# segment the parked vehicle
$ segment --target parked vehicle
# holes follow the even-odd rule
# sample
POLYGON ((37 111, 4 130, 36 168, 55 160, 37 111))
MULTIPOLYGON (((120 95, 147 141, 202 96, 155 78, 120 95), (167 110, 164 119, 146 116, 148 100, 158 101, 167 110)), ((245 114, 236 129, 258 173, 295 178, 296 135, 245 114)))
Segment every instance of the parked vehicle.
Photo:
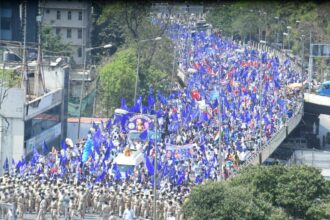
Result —
POLYGON ((320 87, 317 91, 317 94, 326 96, 330 96, 330 81, 325 81, 327 82, 322 83, 320 87))

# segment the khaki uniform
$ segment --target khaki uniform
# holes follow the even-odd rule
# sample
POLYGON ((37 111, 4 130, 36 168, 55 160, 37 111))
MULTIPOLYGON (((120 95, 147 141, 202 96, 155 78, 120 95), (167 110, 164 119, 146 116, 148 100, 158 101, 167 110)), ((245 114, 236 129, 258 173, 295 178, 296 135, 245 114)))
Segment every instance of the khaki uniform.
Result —
POLYGON ((47 211, 47 204, 46 199, 42 199, 39 206, 39 211, 37 216, 37 220, 45 220, 45 216, 47 211))
POLYGON ((30 213, 34 212, 35 208, 35 196, 36 198, 35 192, 33 189, 30 193, 28 201, 28 205, 27 209, 28 207, 28 212, 30 213))
POLYGON ((118 211, 118 215, 121 216, 122 216, 124 209, 124 203, 123 198, 121 194, 120 193, 117 197, 116 204, 118 211))
POLYGON ((23 196, 20 196, 19 198, 18 196, 17 203, 18 219, 19 220, 23 220, 24 218, 25 207, 24 202, 25 200, 23 196))
POLYGON ((80 216, 83 219, 85 217, 86 209, 86 202, 88 201, 86 201, 88 194, 89 193, 84 191, 80 193, 78 203, 78 208, 80 216))
POLYGON ((165 219, 163 213, 164 209, 163 205, 164 206, 163 202, 161 200, 157 200, 157 219, 162 220, 160 219, 165 219))
POLYGON ((57 219, 58 209, 58 202, 57 200, 53 200, 52 202, 51 200, 50 206, 51 212, 51 216, 52 220, 57 220, 58 218, 57 219))
POLYGON ((141 208, 140 217, 145 218, 147 218, 148 214, 148 201, 146 199, 142 199, 141 202, 141 208))
POLYGON ((110 218, 111 210, 110 206, 106 204, 103 204, 102 207, 101 214, 102 220, 108 220, 110 218))

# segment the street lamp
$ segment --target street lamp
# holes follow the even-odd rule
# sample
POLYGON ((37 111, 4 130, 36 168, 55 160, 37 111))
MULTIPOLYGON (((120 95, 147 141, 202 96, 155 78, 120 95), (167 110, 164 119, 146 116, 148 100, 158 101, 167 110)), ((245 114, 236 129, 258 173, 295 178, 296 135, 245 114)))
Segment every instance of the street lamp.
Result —
MULTIPOLYGON (((284 38, 283 36, 282 49, 283 51, 284 49, 284 38)), ((284 32, 283 34, 284 36, 288 36, 288 33, 284 32)))
POLYGON ((288 50, 290 50, 290 31, 292 27, 291 26, 287 26, 288 32, 288 36, 287 34, 288 38, 288 50))
POLYGON ((303 98, 304 94, 304 87, 303 83, 304 79, 304 41, 305 35, 301 35, 301 42, 302 46, 301 57, 301 83, 302 89, 301 87, 302 91, 302 101, 304 97, 303 98))
POLYGON ((80 94, 79 111, 78 128, 77 139, 81 138, 80 137, 80 132, 81 118, 82 106, 83 92, 85 83, 86 67, 86 53, 95 49, 103 48, 105 48, 103 49, 112 47, 112 44, 106 44, 106 45, 95 47, 89 48, 85 48, 84 58, 83 75, 82 83, 81 88, 80 94))
POLYGON ((140 54, 139 45, 141 43, 152 41, 157 41, 163 39, 160 37, 156 37, 156 38, 141 40, 137 42, 137 57, 138 55, 137 64, 136 75, 135 90, 134 95, 134 99, 133 103, 136 100, 137 92, 138 83, 139 73, 140 58, 140 54))
POLYGON ((278 33, 278 27, 279 29, 278 25, 279 21, 279 17, 278 16, 274 17, 277 21, 276 35, 276 43, 278 47, 279 39, 278 36, 279 38, 278 33))
MULTIPOLYGON (((156 115, 146 114, 141 114, 137 113, 140 115, 146 116, 152 119, 154 119, 153 120, 155 124, 154 126, 155 130, 155 151, 154 166, 153 164, 154 168, 153 179, 154 177, 153 186, 153 196, 154 194, 153 203, 153 219, 156 220, 157 216, 157 205, 156 201, 157 191, 156 186, 157 188, 157 143, 158 133, 157 135, 158 120, 156 115)), ((126 110, 122 109, 115 109, 115 114, 122 115, 133 114, 137 114, 126 110)))

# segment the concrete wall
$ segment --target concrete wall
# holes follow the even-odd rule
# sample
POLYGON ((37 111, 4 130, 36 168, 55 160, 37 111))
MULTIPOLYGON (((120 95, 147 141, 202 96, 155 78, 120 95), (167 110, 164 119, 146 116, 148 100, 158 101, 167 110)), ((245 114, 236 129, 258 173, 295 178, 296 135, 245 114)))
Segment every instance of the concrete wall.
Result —
MULTIPOLYGON (((24 103, 24 94, 22 89, 16 88, 11 88, 7 90, 7 96, 5 97, 1 106, 0 112, 3 117, 0 118, 0 165, 0 173, 2 173, 3 165, 4 161, 5 161, 7 157, 11 165, 12 158, 17 162, 24 153, 24 123, 23 119, 24 103)), ((6 88, 2 88, 2 92, 6 90, 6 88)))
POLYGON ((328 151, 308 150, 299 150, 295 151, 290 161, 291 163, 296 164, 301 164, 308 165, 322 169, 330 169, 330 152, 328 151))
POLYGON ((63 88, 64 86, 64 84, 65 68, 60 67, 62 66, 51 67, 48 65, 44 65, 43 70, 45 81, 45 85, 46 89, 51 90, 55 90, 59 88, 63 88))

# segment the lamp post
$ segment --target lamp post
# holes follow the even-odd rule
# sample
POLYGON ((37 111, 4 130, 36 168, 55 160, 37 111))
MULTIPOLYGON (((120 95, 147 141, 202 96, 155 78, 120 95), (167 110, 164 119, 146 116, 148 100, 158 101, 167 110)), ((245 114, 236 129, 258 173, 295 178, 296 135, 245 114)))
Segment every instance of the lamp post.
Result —
POLYGON ((273 17, 277 20, 277 24, 276 35, 276 45, 278 46, 279 41, 278 30, 279 17, 277 16, 275 17, 273 17))
POLYGON ((106 45, 95 47, 89 48, 85 48, 84 58, 83 75, 81 88, 80 95, 79 110, 78 127, 77 139, 81 138, 80 137, 80 132, 81 118, 82 106, 83 92, 85 84, 86 66, 86 53, 95 49, 103 48, 105 48, 103 49, 112 47, 112 44, 106 44, 106 45))
POLYGON ((305 35, 301 35, 301 42, 302 46, 301 57, 301 84, 302 88, 301 86, 302 92, 302 101, 304 98, 304 86, 303 88, 304 84, 303 86, 304 76, 304 41, 305 35))
POLYGON ((141 43, 152 41, 157 41, 163 39, 160 37, 156 37, 156 38, 141 40, 137 42, 137 61, 136 76, 135 87, 134 98, 133 103, 136 100, 137 92, 138 83, 139 73, 140 58, 140 54, 139 45, 141 43))
POLYGON ((219 72, 218 75, 219 93, 219 104, 218 102, 219 108, 219 122, 218 126, 219 132, 219 150, 218 154, 219 166, 221 170, 220 180, 222 180, 222 171, 223 173, 222 166, 222 148, 222 110, 221 93, 222 93, 221 88, 221 80, 220 75, 221 77, 221 72, 219 72))
MULTIPOLYGON (((285 47, 284 46, 284 38, 283 36, 282 49, 283 51, 285 47)), ((288 33, 284 32, 283 34, 284 36, 288 36, 288 33)))
POLYGON ((288 36, 287 34, 288 38, 288 50, 290 50, 290 30, 293 28, 291 26, 287 26, 288 32, 288 36))
MULTIPOLYGON (((156 200, 157 196, 157 157, 157 144, 158 126, 158 120, 156 115, 146 114, 138 114, 141 115, 146 116, 150 118, 154 121, 155 135, 155 155, 153 167, 154 168, 153 179, 154 177, 153 186, 153 194, 154 198, 153 199, 153 220, 156 220, 157 216, 157 204, 156 200)), ((130 114, 137 114, 126 110, 122 109, 115 109, 115 114, 123 115, 130 114)))

